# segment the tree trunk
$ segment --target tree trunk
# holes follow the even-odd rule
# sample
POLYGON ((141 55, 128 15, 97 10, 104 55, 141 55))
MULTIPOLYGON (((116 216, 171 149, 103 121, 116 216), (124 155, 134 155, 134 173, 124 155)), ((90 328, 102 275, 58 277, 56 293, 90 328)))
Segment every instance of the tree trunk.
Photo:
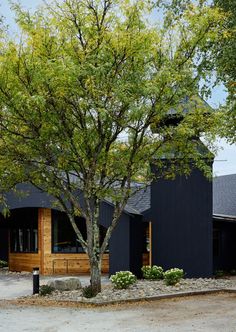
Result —
POLYGON ((93 257, 90 260, 90 267, 91 271, 90 273, 91 279, 90 281, 92 289, 95 295, 101 292, 101 259, 97 259, 93 257))

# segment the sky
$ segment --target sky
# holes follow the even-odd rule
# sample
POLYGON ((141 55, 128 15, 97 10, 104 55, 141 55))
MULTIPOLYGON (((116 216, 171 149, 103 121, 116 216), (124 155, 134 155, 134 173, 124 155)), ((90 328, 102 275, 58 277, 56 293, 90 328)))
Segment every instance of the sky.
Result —
MULTIPOLYGON (((215 161, 213 165, 213 174, 216 176, 231 174, 236 174, 236 145, 231 145, 227 144, 226 140, 221 139, 216 143, 219 148, 218 155, 216 156, 215 161)), ((14 22, 14 18, 7 0, 0 0, 0 15, 4 15, 5 21, 9 26, 9 30, 13 32, 13 33, 17 31, 16 25, 14 22)), ((209 98, 208 102, 212 107, 216 107, 220 104, 224 104, 227 94, 223 86, 217 86, 213 91, 211 98, 209 98)), ((43 0, 21 0, 20 2, 26 9, 30 9, 34 10, 37 6, 43 3, 43 0)))

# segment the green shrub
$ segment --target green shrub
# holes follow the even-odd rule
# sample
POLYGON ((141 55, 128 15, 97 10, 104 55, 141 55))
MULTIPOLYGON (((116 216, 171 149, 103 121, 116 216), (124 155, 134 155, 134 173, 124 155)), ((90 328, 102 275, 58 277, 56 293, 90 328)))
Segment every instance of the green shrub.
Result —
POLYGON ((89 285, 82 288, 82 296, 86 298, 91 298, 96 296, 98 294, 93 290, 91 285, 89 285))
POLYGON ((135 283, 137 279, 135 275, 132 272, 128 271, 119 271, 121 272, 116 272, 116 274, 111 276, 110 279, 115 288, 120 289, 125 289, 129 287, 131 285, 135 283))
POLYGON ((236 269, 232 269, 231 271, 230 269, 230 274, 232 275, 236 275, 236 269))
POLYGON ((55 290, 54 287, 47 285, 42 285, 41 287, 40 285, 39 294, 41 296, 45 296, 50 294, 55 290))
POLYGON ((141 270, 142 270, 143 275, 144 279, 157 280, 163 279, 163 271, 162 267, 154 265, 152 266, 143 266, 141 270))
POLYGON ((0 268, 7 267, 8 267, 8 263, 6 261, 0 260, 0 268))
POLYGON ((164 280, 166 285, 174 285, 178 283, 184 276, 184 271, 181 269, 175 268, 171 268, 173 269, 170 269, 165 272, 164 273, 164 280))

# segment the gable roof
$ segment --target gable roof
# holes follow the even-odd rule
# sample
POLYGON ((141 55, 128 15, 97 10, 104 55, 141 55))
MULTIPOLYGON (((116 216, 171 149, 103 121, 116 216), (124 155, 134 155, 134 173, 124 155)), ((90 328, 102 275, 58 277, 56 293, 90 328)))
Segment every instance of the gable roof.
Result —
POLYGON ((149 209, 150 209, 151 205, 151 187, 149 184, 148 186, 139 190, 133 195, 130 197, 125 208, 126 209, 130 209, 130 208, 137 211, 141 214, 142 214, 149 209))
MULTIPOLYGON (((213 178, 213 214, 219 216, 232 217, 236 218, 236 174, 229 175, 221 176, 213 178)), ((27 184, 20 184, 20 189, 24 191, 28 191, 31 195, 24 197, 16 197, 13 193, 9 193, 7 196, 10 204, 10 208, 14 208, 34 206, 45 207, 52 207, 52 197, 39 190, 31 185, 27 184)), ((151 185, 150 185, 137 191, 130 197, 125 207, 124 212, 129 214, 136 215, 142 215, 151 209, 151 185)), ((112 201, 105 199, 107 203, 112 205, 112 201)))
MULTIPOLYGON (((127 203, 123 211, 125 213, 133 215, 141 215, 151 208, 151 187, 149 184, 147 187, 139 189, 138 190, 134 183, 134 188, 137 190, 135 190, 133 195, 129 198, 127 203)), ((108 197, 103 201, 105 202, 112 206, 113 206, 112 199, 111 201, 108 197)))
POLYGON ((232 174, 230 175, 221 176, 213 178, 213 213, 214 215, 218 215, 231 216, 236 217, 236 174, 232 174))

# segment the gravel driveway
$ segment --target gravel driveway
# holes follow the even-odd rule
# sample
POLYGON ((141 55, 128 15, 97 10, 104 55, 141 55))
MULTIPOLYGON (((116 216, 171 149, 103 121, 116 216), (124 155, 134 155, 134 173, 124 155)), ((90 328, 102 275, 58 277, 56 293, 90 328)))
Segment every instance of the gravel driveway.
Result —
POLYGON ((228 332, 236 332, 236 294, 219 294, 217 295, 200 296, 170 300, 162 300, 148 303, 144 303, 125 305, 121 305, 92 309, 79 308, 39 307, 34 306, 28 307, 9 306, 5 307, 3 302, 0 307, 0 331, 23 332, 23 331, 38 332, 74 332, 89 331, 103 332, 107 331, 118 332, 151 332, 155 331, 160 332, 191 332, 198 331, 213 332, 217 331, 228 332))
MULTIPOLYGON (((56 307, 50 306, 43 298, 43 306, 32 306, 12 305, 2 299, 13 299, 18 297, 32 294, 32 275, 28 274, 24 275, 20 274, 0 274, 0 332, 21 332, 25 331, 32 332, 70 332, 79 331, 98 332, 102 331, 123 332, 186 332, 202 331, 209 332, 219 331, 226 332, 236 332, 236 293, 226 293, 161 300, 150 302, 143 302, 102 307, 93 308, 77 307, 56 307)), ((230 281, 212 280, 214 288, 222 283, 235 283, 234 278, 230 281)), ((208 281, 199 279, 196 284, 197 288, 205 285, 208 281)), ((81 277, 82 285, 89 284, 89 277, 81 277)), ((182 285, 177 286, 186 288, 189 281, 185 280, 182 285)), ((40 281, 45 282, 53 277, 42 277, 40 281)), ((108 278, 104 278, 103 282, 107 283, 108 278)), ((107 297, 111 297, 110 292, 107 297)), ((138 289, 134 289, 136 293, 138 289)))

